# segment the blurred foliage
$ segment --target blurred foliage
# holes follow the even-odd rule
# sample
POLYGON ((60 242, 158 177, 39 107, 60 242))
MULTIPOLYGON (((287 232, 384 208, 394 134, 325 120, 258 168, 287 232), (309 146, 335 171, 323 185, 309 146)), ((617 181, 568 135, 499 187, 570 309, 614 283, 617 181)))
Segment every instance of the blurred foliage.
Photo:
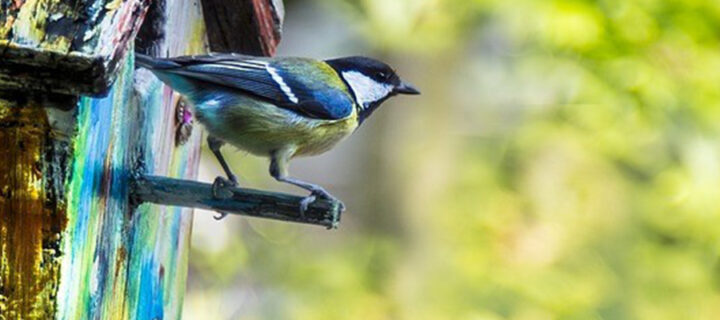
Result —
MULTIPOLYGON (((712 319, 720 317, 720 39, 720 2, 708 0, 653 0, 555 1, 533 0, 345 0, 340 3, 325 2, 367 38, 368 43, 424 90, 421 99, 394 101, 370 120, 360 152, 346 170, 361 170, 366 179, 348 182, 351 209, 340 230, 333 233, 254 221, 240 225, 223 251, 192 253, 193 275, 220 274, 220 285, 203 288, 202 294, 227 303, 226 293, 239 287, 257 297, 225 317, 295 319, 712 319), (222 267, 232 259, 234 268, 222 267)), ((207 308, 207 304, 198 303, 192 290, 188 294, 189 308, 207 308)))

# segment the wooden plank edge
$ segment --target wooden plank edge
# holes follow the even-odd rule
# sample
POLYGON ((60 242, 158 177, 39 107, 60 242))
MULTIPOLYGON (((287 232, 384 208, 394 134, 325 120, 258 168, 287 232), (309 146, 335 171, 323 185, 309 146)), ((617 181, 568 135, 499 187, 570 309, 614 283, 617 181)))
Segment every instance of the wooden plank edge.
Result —
POLYGON ((115 79, 116 73, 127 55, 128 50, 142 24, 151 0, 129 1, 134 5, 127 19, 119 22, 121 29, 115 31, 114 36, 100 45, 111 46, 106 47, 96 54, 88 54, 76 51, 66 53, 19 45, 0 40, 0 90, 33 91, 74 95, 84 95, 96 97, 101 97, 107 94, 115 79))

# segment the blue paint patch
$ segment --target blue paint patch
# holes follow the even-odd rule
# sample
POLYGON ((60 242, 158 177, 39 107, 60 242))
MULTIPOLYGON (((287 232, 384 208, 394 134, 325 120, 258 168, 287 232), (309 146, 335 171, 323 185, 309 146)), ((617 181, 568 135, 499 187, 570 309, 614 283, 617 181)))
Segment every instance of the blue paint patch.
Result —
POLYGON ((140 271, 139 292, 139 297, 135 315, 135 319, 164 319, 164 311, 162 278, 160 275, 163 271, 153 259, 146 259, 142 264, 140 271))
POLYGON ((179 231, 189 216, 180 214, 181 210, 154 206, 130 207, 128 201, 131 172, 140 162, 144 163, 146 172, 162 175, 178 176, 171 169, 184 175, 188 169, 185 165, 168 168, 174 158, 183 164, 190 149, 197 148, 198 138, 191 144, 176 148, 173 141, 174 125, 167 121, 175 116, 170 93, 155 80, 146 83, 147 94, 141 95, 133 90, 133 61, 129 58, 109 95, 103 99, 81 98, 77 110, 78 134, 74 146, 74 160, 69 185, 68 225, 62 250, 68 254, 63 257, 62 278, 58 292, 58 319, 98 319, 119 316, 138 319, 161 319, 166 315, 173 316, 179 312, 184 288, 184 276, 176 275, 185 269, 186 257, 180 250, 186 250, 188 238, 179 231))

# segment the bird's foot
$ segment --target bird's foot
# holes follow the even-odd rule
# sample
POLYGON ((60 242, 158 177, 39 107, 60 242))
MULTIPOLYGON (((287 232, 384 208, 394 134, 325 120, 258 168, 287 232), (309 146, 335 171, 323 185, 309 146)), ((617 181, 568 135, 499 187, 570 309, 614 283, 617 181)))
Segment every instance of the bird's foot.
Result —
POLYGON ((305 218, 305 213, 308 209, 309 205, 314 202, 318 199, 324 199, 338 204, 339 208, 338 212, 342 213, 345 209, 345 206, 343 202, 337 198, 333 196, 323 189, 318 189, 312 191, 310 195, 306 196, 300 203, 300 213, 301 217, 305 218))
MULTIPOLYGON (((212 193, 214 198, 219 199, 226 199, 231 198, 233 194, 230 188, 236 187, 238 184, 236 179, 234 176, 230 176, 230 179, 228 179, 218 176, 213 183, 212 188, 212 193)), ((218 211, 216 215, 212 216, 216 220, 221 220, 226 217, 229 213, 218 211)))
POLYGON ((300 203, 300 214, 301 218, 305 218, 305 213, 307 210, 309 205, 316 200, 316 196, 312 194, 310 194, 302 199, 300 203))
POLYGON ((214 180, 212 187, 212 193, 214 198, 219 199, 227 199, 232 197, 232 193, 231 189, 239 185, 233 175, 230 180, 219 176, 214 180))

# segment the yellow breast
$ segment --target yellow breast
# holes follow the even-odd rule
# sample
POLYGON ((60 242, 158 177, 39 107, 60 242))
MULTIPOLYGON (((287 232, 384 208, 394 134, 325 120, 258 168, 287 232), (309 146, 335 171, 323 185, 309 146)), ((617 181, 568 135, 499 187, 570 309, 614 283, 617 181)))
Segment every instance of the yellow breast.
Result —
POLYGON ((302 134, 302 139, 298 139, 297 144, 297 150, 294 156, 314 155, 323 153, 329 150, 335 145, 353 132, 358 125, 357 117, 354 112, 353 115, 345 119, 333 121, 324 121, 313 128, 302 134))
POLYGON ((273 152, 283 149, 291 149, 295 150, 292 156, 316 155, 327 151, 354 131, 358 124, 358 120, 356 111, 346 118, 338 120, 331 120, 313 119, 300 116, 293 112, 280 108, 268 103, 248 98, 242 98, 230 105, 218 106, 216 108, 202 107, 196 108, 198 119, 206 128, 210 134, 223 140, 238 148, 260 156, 270 156, 273 152))

